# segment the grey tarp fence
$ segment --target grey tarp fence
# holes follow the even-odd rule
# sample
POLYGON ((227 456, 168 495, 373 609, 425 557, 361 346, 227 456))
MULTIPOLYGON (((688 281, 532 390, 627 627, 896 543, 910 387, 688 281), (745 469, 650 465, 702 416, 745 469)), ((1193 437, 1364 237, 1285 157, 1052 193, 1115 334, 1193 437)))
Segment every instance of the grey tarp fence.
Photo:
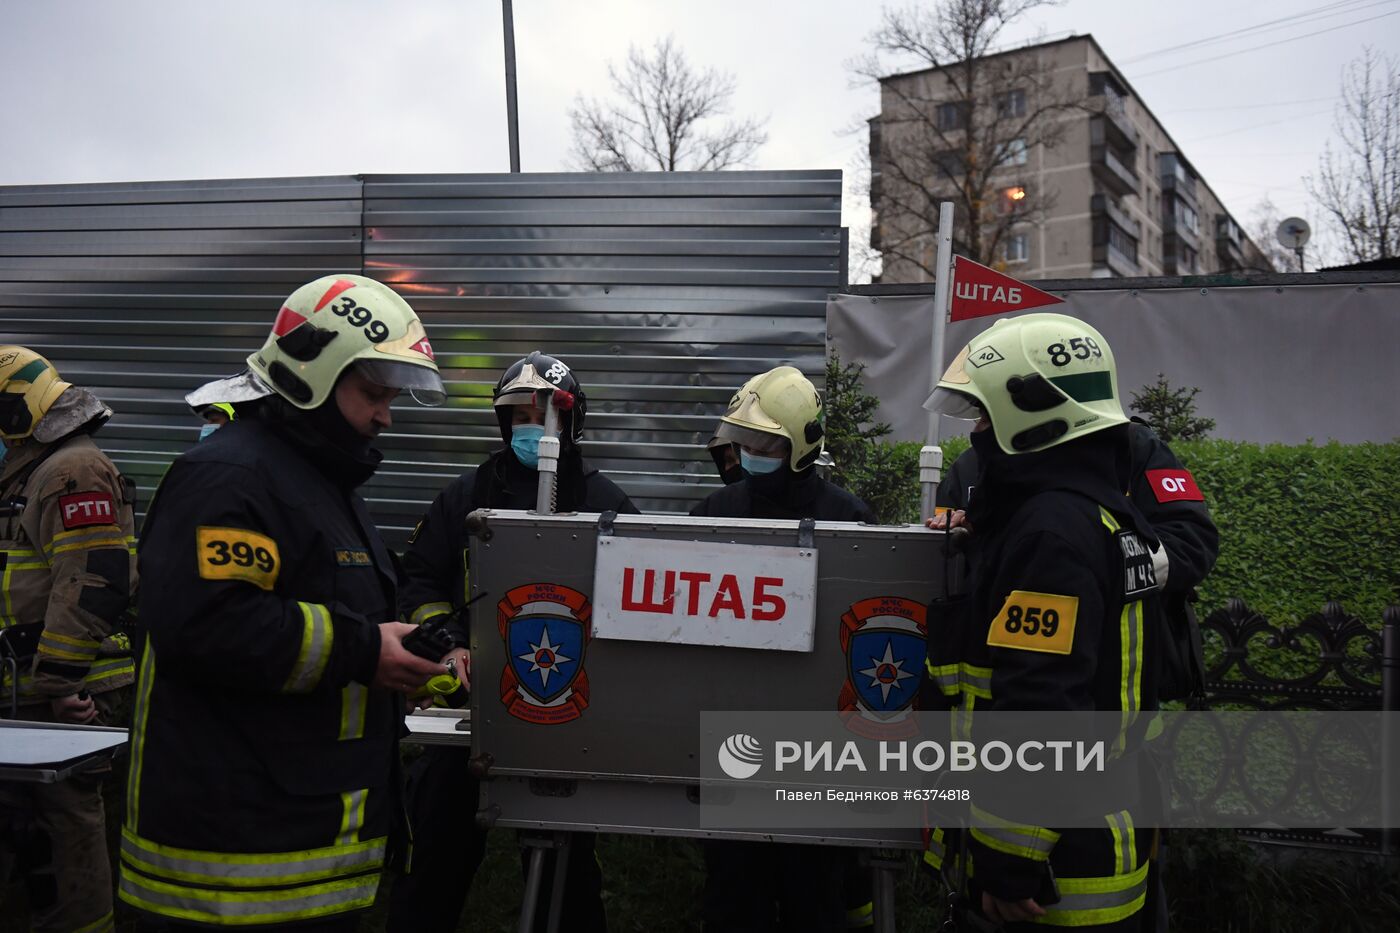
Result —
POLYGON ((234 372, 265 337, 282 299, 297 285, 331 272, 362 272, 397 288, 422 315, 452 396, 442 409, 396 406, 394 428, 381 440, 387 460, 366 491, 374 515, 395 545, 447 481, 500 445, 489 393, 502 368, 533 348, 551 351, 575 367, 589 394, 587 455, 648 510, 683 511, 718 484, 701 447, 736 386, 781 360, 821 378, 826 295, 844 285, 840 170, 778 172, 357 176, 0 187, 0 342, 28 345, 51 358, 65 378, 93 389, 118 412, 99 437, 122 470, 138 482, 143 510, 169 461, 195 441, 198 423, 182 402, 183 393, 212 378, 234 372))
MULTIPOLYGON (((1083 318, 1101 331, 1114 349, 1125 406, 1132 394, 1164 373, 1172 387, 1198 387, 1197 412, 1216 421, 1213 437, 1263 443, 1391 441, 1400 435, 1400 281, 1378 281, 1375 275, 1273 276, 1262 284, 1202 284, 1157 280, 1104 287, 1103 283, 1034 283, 1067 301, 1044 309, 1083 318)), ((921 406, 929 391, 933 287, 918 286, 916 294, 890 294, 895 285, 832 295, 828 303, 828 343, 843 359, 866 363, 865 389, 881 399, 877 417, 893 426, 895 440, 923 441, 928 421, 921 406)), ((948 325, 945 366, 973 336, 992 324, 995 316, 948 325)), ((966 434, 968 422, 943 418, 942 437, 966 434)))

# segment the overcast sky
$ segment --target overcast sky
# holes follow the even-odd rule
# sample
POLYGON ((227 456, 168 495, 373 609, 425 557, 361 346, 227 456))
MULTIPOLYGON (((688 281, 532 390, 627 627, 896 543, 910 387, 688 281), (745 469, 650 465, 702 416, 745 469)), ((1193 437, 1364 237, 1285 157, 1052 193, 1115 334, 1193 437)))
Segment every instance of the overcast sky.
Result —
MULTIPOLYGON (((0 0, 0 184, 382 173, 502 172, 508 170, 500 2, 486 0, 0 0)), ((1176 0, 1069 0, 1060 7, 1038 11, 1007 34, 1013 41, 1091 32, 1236 217, 1245 223, 1265 194, 1286 214, 1318 220, 1301 184, 1330 136, 1342 69, 1367 44, 1392 55, 1400 53, 1400 0, 1176 0), (1291 17, 1295 19, 1223 41, 1151 53, 1291 17)), ((738 82, 735 112, 769 117, 769 139, 754 168, 851 168, 865 137, 840 131, 877 107, 874 89, 852 86, 845 63, 863 52, 881 11, 875 0, 514 0, 522 166, 527 173, 565 170, 569 151, 568 109, 577 94, 606 96, 608 62, 623 60, 629 47, 673 33, 694 65, 731 71, 738 82)), ((864 207, 847 197, 847 222, 860 223, 864 207)))

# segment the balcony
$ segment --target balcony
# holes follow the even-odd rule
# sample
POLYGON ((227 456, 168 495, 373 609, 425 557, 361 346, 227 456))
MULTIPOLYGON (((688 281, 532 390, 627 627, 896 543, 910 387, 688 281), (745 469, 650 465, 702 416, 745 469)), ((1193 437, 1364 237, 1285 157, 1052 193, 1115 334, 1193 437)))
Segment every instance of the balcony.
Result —
POLYGON ((1244 269, 1246 265, 1245 254, 1240 243, 1228 237, 1218 236, 1216 240, 1216 253, 1221 267, 1220 271, 1226 272, 1244 269))
POLYGON ((1117 147, 1131 151, 1135 151, 1139 141, 1138 131, 1129 119, 1122 99, 1111 93, 1105 93, 1102 98, 1102 105, 1091 118, 1091 145, 1101 145, 1106 141, 1117 147))
POLYGON ((1135 194, 1139 191, 1140 183, 1137 173, 1115 153, 1112 147, 1105 145, 1093 145, 1091 149, 1091 168, 1093 175, 1107 190, 1120 197, 1135 194))
POLYGON ((1091 214, 1097 216, 1102 215, 1119 227, 1122 231, 1135 239, 1140 239, 1142 225, 1128 214, 1111 199, 1101 194, 1091 196, 1091 214))
POLYGON ((1164 193, 1169 194, 1174 192, 1194 208, 1198 205, 1195 178, 1180 172, 1174 173, 1164 173, 1161 178, 1161 183, 1164 193))
POLYGON ((1140 269, 1136 258, 1122 251, 1112 242, 1093 246, 1093 262, 1096 267, 1103 267, 1111 271, 1114 276, 1121 277, 1134 277, 1140 275, 1140 269))
POLYGON ((1137 255, 1141 224, 1129 216, 1109 198, 1101 194, 1091 197, 1092 247, 1092 258, 1097 272, 1104 270, 1113 275, 1127 277, 1140 274, 1137 255))
MULTIPOLYGON (((1170 243, 1174 238, 1181 241, 1194 252, 1199 252, 1201 240, 1198 231, 1192 229, 1169 209, 1164 209, 1162 227, 1164 235, 1164 245, 1170 243)), ((1164 208, 1169 208, 1171 204, 1169 196, 1164 196, 1164 208)))
POLYGON ((1174 246, 1175 252, 1169 243, 1163 258, 1164 274, 1172 276, 1200 275, 1198 255, 1194 253, 1183 252, 1179 243, 1174 246))

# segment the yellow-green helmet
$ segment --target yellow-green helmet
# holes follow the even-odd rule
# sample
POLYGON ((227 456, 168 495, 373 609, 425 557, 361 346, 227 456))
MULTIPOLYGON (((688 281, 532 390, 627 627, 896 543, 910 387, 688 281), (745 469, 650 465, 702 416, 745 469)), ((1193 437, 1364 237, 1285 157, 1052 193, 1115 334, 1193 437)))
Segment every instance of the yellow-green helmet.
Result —
POLYGON ((57 371, 47 359, 30 349, 14 345, 0 346, 0 437, 7 441, 15 441, 28 438, 50 408, 70 385, 61 379, 57 371))
POLYGON ((1095 328, 1073 317, 1052 313, 1034 313, 1011 319, 1002 319, 968 343, 944 374, 924 407, 956 418, 974 418, 985 412, 1000 448, 1010 455, 1045 449, 1128 421, 1120 403, 1116 368, 1109 344, 1095 328))
POLYGON ((791 366, 779 366, 749 380, 732 398, 716 432, 717 438, 750 447, 770 448, 775 437, 785 439, 790 443, 789 464, 792 470, 799 471, 811 466, 820 454, 824 437, 821 398, 814 385, 798 370, 791 366))
POLYGON ((408 303, 384 283, 358 275, 339 274, 322 277, 295 290, 284 303, 262 348, 248 357, 249 372, 207 384, 185 398, 196 411, 216 402, 237 403, 277 393, 299 409, 313 409, 325 402, 343 371, 352 364, 369 380, 379 385, 410 390, 416 400, 427 405, 441 404, 446 395, 423 325, 408 303))

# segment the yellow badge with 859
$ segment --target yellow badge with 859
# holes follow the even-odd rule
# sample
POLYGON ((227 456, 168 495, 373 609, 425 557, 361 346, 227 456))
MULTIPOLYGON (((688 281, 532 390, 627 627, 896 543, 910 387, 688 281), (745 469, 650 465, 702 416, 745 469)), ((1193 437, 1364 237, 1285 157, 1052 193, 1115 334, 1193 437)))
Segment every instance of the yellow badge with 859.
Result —
POLYGON ((1015 590, 1009 594, 989 630, 987 641, 988 646, 1067 655, 1072 652, 1079 597, 1015 590))
POLYGON ((271 592, 277 579, 280 568, 280 557, 276 542, 268 536, 245 529, 213 526, 198 526, 197 531, 197 558, 200 578, 212 580, 231 580, 248 582, 271 592))

